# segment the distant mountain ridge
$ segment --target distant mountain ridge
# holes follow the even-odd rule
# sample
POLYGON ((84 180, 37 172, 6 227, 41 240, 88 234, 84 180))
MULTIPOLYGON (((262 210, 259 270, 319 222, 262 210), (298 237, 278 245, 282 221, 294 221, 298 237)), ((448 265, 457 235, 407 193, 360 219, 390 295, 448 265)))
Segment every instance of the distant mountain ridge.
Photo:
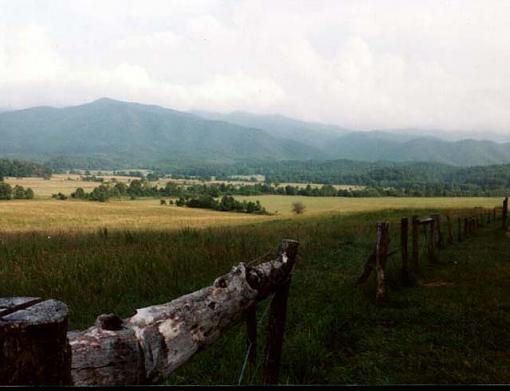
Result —
POLYGON ((163 162, 214 162, 227 163, 249 161, 322 160, 349 159, 360 161, 433 162, 462 166, 498 164, 510 162, 510 143, 474 140, 446 141, 436 137, 416 137, 410 134, 400 134, 386 131, 354 132, 337 126, 301 121, 278 115, 261 115, 239 112, 228 114, 200 112, 183 112, 152 105, 125 102, 103 98, 93 102, 77 106, 57 108, 43 106, 21 110, 0 112, 0 157, 16 157, 41 161, 56 161, 65 166, 82 166, 93 160, 99 165, 109 165, 120 168, 131 167, 154 167, 163 162))
POLYGON ((62 108, 38 107, 22 110, 0 113, 0 155, 10 156, 54 158, 60 156, 88 156, 96 158, 109 158, 119 161, 127 160, 141 164, 151 164, 160 160, 176 160, 231 161, 247 159, 260 159, 283 160, 298 156, 305 159, 320 156, 320 151, 294 141, 278 139, 261 130, 243 127, 226 122, 206 120, 194 115, 160 107, 123 102, 104 98, 84 105, 62 108))
MULTIPOLYGON (((349 130, 338 126, 304 122, 276 115, 260 115, 238 112, 223 114, 203 112, 195 112, 207 118, 213 118, 235 123, 239 125, 257 127, 279 137, 291 137, 294 133, 294 139, 306 144, 319 148, 323 151, 322 159, 347 159, 363 161, 434 162, 460 166, 486 165, 506 163, 510 162, 510 143, 497 143, 493 141, 468 139, 452 141, 431 135, 423 136, 416 136, 414 132, 409 131, 402 133, 378 130, 362 132, 349 130)), ((440 134, 436 129, 430 134, 440 134)))

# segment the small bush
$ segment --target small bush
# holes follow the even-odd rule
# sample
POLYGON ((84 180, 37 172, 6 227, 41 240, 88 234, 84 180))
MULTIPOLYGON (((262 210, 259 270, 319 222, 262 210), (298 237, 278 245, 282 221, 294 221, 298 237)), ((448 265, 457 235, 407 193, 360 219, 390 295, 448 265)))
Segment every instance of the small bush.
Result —
POLYGON ((298 201, 293 203, 292 204, 292 212, 296 214, 303 214, 305 210, 305 206, 302 202, 298 201))

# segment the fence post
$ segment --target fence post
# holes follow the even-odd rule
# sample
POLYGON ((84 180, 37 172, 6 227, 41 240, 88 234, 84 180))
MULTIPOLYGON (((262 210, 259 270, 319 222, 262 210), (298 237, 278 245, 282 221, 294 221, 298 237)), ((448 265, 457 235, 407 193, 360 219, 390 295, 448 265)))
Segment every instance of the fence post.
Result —
POLYGON ((67 321, 68 309, 64 303, 54 300, 43 300, 32 297, 16 297, 0 299, 0 343, 2 350, 0 357, 0 384, 5 385, 71 385, 71 350, 67 338, 67 321))
POLYGON ((414 275, 419 275, 419 227, 418 216, 414 215, 412 218, 412 270, 414 275))
POLYGON ((502 227, 505 231, 508 230, 507 215, 508 217, 508 197, 505 197, 504 201, 503 201, 502 220, 502 227))
POLYGON ((496 222, 497 221, 496 214, 496 207, 494 207, 493 210, 493 222, 496 222))
POLYGON ((457 218, 458 232, 458 241, 461 242, 462 240, 462 221, 460 217, 457 218))
POLYGON ((448 230, 448 244, 453 244, 453 232, 452 223, 450 215, 446 215, 448 230))
MULTIPOLYGON (((277 384, 278 378, 285 325, 287 310, 287 304, 291 278, 290 274, 288 280, 282 284, 281 288, 278 289, 271 300, 266 341, 264 366, 263 371, 263 384, 277 384)), ((283 241, 280 249, 280 253, 285 252, 288 258, 288 262, 293 265, 297 252, 298 242, 292 241, 283 241)))
POLYGON ((436 236, 437 238, 436 243, 438 248, 444 248, 444 241, 441 229, 441 216, 438 212, 437 214, 433 214, 430 216, 434 219, 435 225, 436 236))
POLYGON ((247 311, 246 315, 247 335, 247 339, 249 351, 248 356, 248 362, 252 368, 256 366, 257 346, 257 314, 256 316, 257 309, 256 305, 252 305, 247 311))
POLYGON ((377 223, 377 238, 376 247, 375 258, 377 277, 377 282, 376 301, 380 303, 386 299, 385 278, 385 268, 387 260, 388 249, 389 241, 389 222, 384 222, 380 223, 377 223))
POLYGON ((401 277, 404 282, 408 283, 410 279, 409 266, 408 243, 409 219, 406 217, 401 219, 400 228, 401 250, 402 266, 401 273, 401 277))
POLYGON ((464 218, 464 237, 467 238, 469 234, 469 225, 468 218, 464 218))
POLYGON ((435 229, 436 220, 434 219, 429 223, 430 225, 430 234, 428 240, 428 252, 429 262, 434 263, 438 262, 437 261, 436 253, 435 248, 436 244, 435 235, 436 227, 435 229))

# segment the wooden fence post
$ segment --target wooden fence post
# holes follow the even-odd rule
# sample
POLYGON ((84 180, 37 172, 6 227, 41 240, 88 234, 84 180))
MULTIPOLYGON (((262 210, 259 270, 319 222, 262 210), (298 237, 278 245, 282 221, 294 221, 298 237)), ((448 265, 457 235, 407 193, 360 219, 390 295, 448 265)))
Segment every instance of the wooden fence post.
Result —
POLYGON ((505 197, 504 201, 503 201, 502 220, 502 227, 506 232, 508 229, 507 217, 508 215, 508 197, 505 197))
POLYGON ((400 228, 401 250, 402 266, 401 273, 401 277, 403 281, 407 283, 410 279, 409 267, 408 246, 408 242, 409 220, 407 217, 401 219, 400 228))
POLYGON ((414 275, 419 275, 419 252, 420 254, 419 245, 419 225, 418 216, 414 215, 416 216, 412 216, 412 270, 414 275))
POLYGON ((453 244, 453 232, 452 223, 450 215, 446 215, 448 230, 448 244, 453 244))
POLYGON ((468 218, 464 218, 464 237, 467 238, 469 234, 469 223, 468 218))
POLYGON ((441 229, 441 216, 438 212, 437 214, 433 214, 430 216, 434 219, 435 225, 436 239, 435 244, 437 244, 437 247, 441 249, 442 248, 444 248, 444 240, 441 229))
POLYGON ((377 223, 377 231, 376 253, 375 263, 376 261, 377 281, 376 301, 380 303, 386 299, 385 278, 385 269, 387 260, 389 241, 389 222, 384 222, 380 223, 377 223))
MULTIPOLYGON (((291 278, 291 273, 288 279, 276 292, 271 300, 268 325, 263 373, 263 384, 276 384, 278 380, 285 325, 287 310, 287 304, 291 278)), ((286 252, 288 258, 288 262, 292 265, 297 253, 298 242, 292 241, 283 241, 280 249, 280 253, 286 252)))
POLYGON ((462 240, 462 221, 460 217, 457 218, 458 232, 458 241, 461 242, 462 240))
POLYGON ((0 356, 0 384, 5 385, 71 385, 71 350, 67 338, 67 321, 68 309, 64 303, 53 300, 44 301, 38 298, 28 297, 0 298, 0 345, 2 349, 0 356))
POLYGON ((435 234, 436 229, 435 224, 436 224, 436 220, 432 219, 429 224, 430 224, 430 234, 428 240, 428 252, 429 262, 431 263, 435 263, 437 262, 437 258, 435 249, 436 245, 435 234))
POLYGON ((257 309, 256 305, 252 305, 247 311, 246 315, 247 335, 247 339, 249 351, 248 356, 248 362, 253 369, 256 365, 257 347, 257 309))

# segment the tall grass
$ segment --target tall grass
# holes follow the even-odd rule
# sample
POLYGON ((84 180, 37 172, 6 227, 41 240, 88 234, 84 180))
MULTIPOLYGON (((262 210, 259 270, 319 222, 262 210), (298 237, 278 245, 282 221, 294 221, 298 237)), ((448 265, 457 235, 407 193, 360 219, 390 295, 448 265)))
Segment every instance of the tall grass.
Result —
MULTIPOLYGON (((441 253, 441 266, 423 268, 427 278, 448 278, 455 282, 454 288, 404 288, 398 284, 399 256, 392 257, 389 263, 390 305, 375 307, 373 280, 361 288, 353 285, 374 244, 374 222, 384 219, 391 221, 392 249, 398 245, 397 223, 401 217, 428 213, 430 210, 395 210, 359 214, 272 221, 261 224, 167 232, 124 231, 48 235, 23 233, 2 236, 0 247, 0 296, 29 295, 60 299, 70 306, 70 328, 88 328, 99 313, 114 312, 127 317, 138 307, 165 302, 206 285, 241 261, 248 261, 275 250, 282 237, 300 240, 299 254, 292 282, 281 375, 281 383, 357 383, 504 382, 510 380, 509 336, 510 242, 500 233, 498 223, 479 233, 477 237, 450 247, 441 253)), ((167 381, 178 384, 236 384, 246 349, 244 327, 236 326, 212 346, 194 357, 167 381)), ((259 382, 261 369, 245 374, 244 383, 259 382)), ((259 341, 264 341, 264 318, 261 323, 259 341)), ((258 310, 261 317, 267 303, 263 303, 258 310)))

